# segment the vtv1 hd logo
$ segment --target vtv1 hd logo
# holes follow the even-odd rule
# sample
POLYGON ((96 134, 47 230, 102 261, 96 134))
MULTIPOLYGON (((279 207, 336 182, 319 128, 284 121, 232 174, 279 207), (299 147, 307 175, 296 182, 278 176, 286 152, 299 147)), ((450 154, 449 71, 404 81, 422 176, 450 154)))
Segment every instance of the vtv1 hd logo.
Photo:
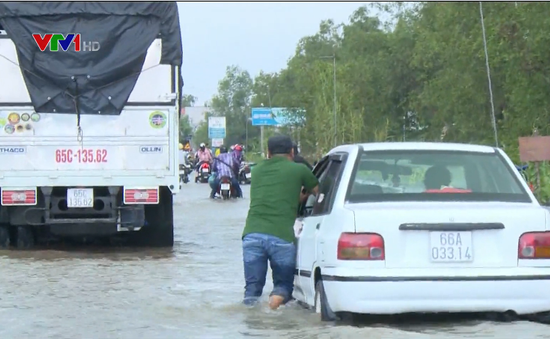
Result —
POLYGON ((49 45, 50 52, 58 52, 60 47, 64 51, 68 51, 71 44, 74 44, 74 52, 89 51, 95 52, 99 50, 100 46, 99 42, 95 41, 81 41, 81 34, 71 33, 65 35, 58 33, 47 33, 43 35, 35 33, 32 36, 38 47, 43 53, 49 45))

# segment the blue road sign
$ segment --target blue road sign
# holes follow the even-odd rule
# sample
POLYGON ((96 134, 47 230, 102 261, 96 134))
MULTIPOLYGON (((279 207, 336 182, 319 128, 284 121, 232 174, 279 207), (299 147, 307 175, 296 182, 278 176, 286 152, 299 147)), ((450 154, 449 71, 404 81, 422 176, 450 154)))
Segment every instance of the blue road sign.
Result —
POLYGON ((226 121, 225 117, 209 117, 208 122, 208 135, 210 139, 222 139, 226 137, 226 121))
POLYGON ((298 125, 302 124, 304 119, 303 114, 306 112, 302 109, 298 109, 277 107, 270 108, 262 107, 257 108, 252 108, 251 113, 251 117, 252 125, 257 126, 275 126, 294 125, 298 125), (301 114, 296 114, 297 112, 301 112, 301 114))
POLYGON ((253 126, 274 126, 278 125, 278 123, 275 119, 271 108, 266 108, 260 107, 262 108, 252 108, 251 121, 253 126))
POLYGON ((224 139, 226 136, 226 129, 224 128, 209 128, 208 131, 208 135, 210 139, 224 139))

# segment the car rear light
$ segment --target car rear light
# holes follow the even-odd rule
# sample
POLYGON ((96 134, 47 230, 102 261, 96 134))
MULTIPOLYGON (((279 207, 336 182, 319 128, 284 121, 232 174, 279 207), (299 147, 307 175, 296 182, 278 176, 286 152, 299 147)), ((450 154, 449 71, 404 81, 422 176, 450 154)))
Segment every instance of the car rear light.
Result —
POLYGON ((124 204, 159 204, 159 199, 158 188, 138 188, 140 189, 134 188, 124 188, 124 204))
POLYGON ((521 236, 519 240, 518 253, 518 259, 550 259, 550 232, 533 232, 531 233, 526 233, 521 236))
POLYGON ((36 189, 2 189, 1 196, 1 204, 4 206, 11 206, 32 205, 36 205, 37 201, 36 196, 36 189))
POLYGON ((384 240, 383 237, 378 234, 372 233, 342 233, 338 242, 338 254, 337 256, 338 260, 385 260, 384 240))

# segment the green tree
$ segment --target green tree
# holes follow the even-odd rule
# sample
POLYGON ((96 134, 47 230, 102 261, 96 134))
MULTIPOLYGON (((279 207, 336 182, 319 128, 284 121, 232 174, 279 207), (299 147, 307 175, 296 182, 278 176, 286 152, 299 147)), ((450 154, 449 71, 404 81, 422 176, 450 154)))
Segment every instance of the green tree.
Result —
MULTIPOLYGON (((266 135, 279 131, 292 134, 302 145, 302 150, 316 158, 333 147, 335 134, 338 143, 396 140, 417 140, 495 144, 479 3, 447 3, 425 2, 413 4, 375 4, 360 7, 351 14, 349 22, 338 24, 330 20, 322 20, 317 33, 300 39, 295 52, 284 69, 276 73, 261 72, 252 80, 247 72, 236 66, 230 66, 219 84, 218 94, 212 99, 212 114, 228 117, 228 142, 242 142, 247 130, 245 122, 250 115, 250 107, 264 106, 302 108, 287 113, 302 124, 288 128, 266 128, 266 135), (334 106, 338 123, 334 124, 334 106), (333 64, 333 55, 336 60, 336 70, 333 64), (336 85, 333 77, 336 71, 336 85)), ((484 2, 483 8, 496 120, 499 133, 499 144, 517 161, 517 138, 537 132, 543 135, 550 134, 550 64, 545 61, 550 52, 550 18, 547 14, 550 4, 541 2, 522 3, 484 2)), ((248 127, 249 136, 257 140, 259 128, 248 127)))
POLYGON ((190 94, 183 94, 182 97, 182 107, 192 107, 196 103, 197 97, 194 96, 190 94))
POLYGON ((191 138, 189 137, 193 135, 193 128, 191 125, 190 120, 188 115, 185 115, 180 118, 179 137, 180 142, 183 142, 190 139, 191 138))
POLYGON ((243 70, 237 66, 229 66, 226 70, 226 76, 218 83, 218 92, 212 99, 209 106, 213 116, 222 116, 226 117, 226 132, 225 145, 237 144, 245 144, 247 137, 247 131, 250 133, 249 138, 255 135, 255 128, 251 127, 249 122, 251 97, 253 93, 253 80, 247 71, 243 70))
MULTIPOLYGON (((187 140, 191 137, 193 133, 193 129, 188 115, 180 116, 179 125, 179 136, 180 144, 187 140)), ((182 94, 182 107, 192 107, 197 99, 195 96, 188 94, 182 94)))

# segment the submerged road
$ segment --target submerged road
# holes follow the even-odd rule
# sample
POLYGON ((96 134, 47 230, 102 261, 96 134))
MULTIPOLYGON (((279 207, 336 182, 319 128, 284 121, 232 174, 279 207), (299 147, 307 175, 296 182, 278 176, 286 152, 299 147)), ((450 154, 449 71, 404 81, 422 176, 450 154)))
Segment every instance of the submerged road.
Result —
MULTIPOLYGON (((277 311, 270 311, 265 302, 260 308, 248 309, 240 305, 243 285, 240 237, 248 206, 248 187, 244 185, 245 200, 230 202, 212 201, 208 199, 208 185, 189 183, 175 199, 176 243, 172 250, 124 249, 117 248, 97 249, 83 248, 76 251, 43 250, 26 252, 0 251, 0 338, 5 339, 115 339, 250 338, 369 338, 373 339, 444 338, 550 338, 549 326, 527 322, 500 323, 477 321, 430 324, 357 326, 323 324, 315 314, 296 305, 289 305, 277 311)), ((264 300, 272 287, 270 282, 264 293, 264 300)))

